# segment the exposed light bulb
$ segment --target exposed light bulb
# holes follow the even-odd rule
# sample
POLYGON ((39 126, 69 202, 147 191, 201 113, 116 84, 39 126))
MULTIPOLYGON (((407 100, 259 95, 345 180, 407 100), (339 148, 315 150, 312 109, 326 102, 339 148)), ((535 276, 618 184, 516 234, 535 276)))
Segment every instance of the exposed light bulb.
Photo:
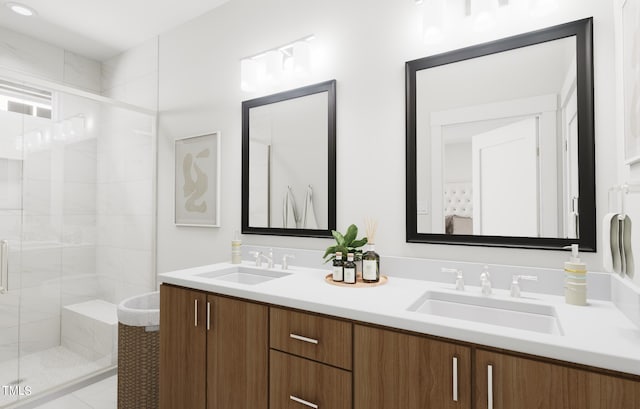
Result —
POLYGON ((430 0, 424 5, 423 16, 423 41, 427 44, 435 44, 440 42, 443 40, 444 20, 445 7, 444 0, 430 0))
POLYGON ((19 14, 20 15, 30 17, 28 16, 33 16, 37 14, 34 9, 25 5, 19 3, 11 2, 6 2, 5 5, 11 10, 15 13, 19 14))

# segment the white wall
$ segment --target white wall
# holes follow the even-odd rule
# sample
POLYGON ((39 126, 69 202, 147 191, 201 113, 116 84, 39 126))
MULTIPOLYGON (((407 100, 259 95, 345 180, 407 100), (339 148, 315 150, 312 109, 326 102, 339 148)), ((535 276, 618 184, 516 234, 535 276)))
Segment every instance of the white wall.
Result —
MULTIPOLYGON (((616 51, 616 85, 617 97, 616 104, 617 108, 616 115, 617 164, 617 179, 613 184, 631 184, 640 185, 640 161, 630 165, 625 163, 624 144, 624 109, 622 71, 622 33, 620 24, 622 16, 622 8, 623 0, 614 0, 614 15, 616 23, 615 39, 616 51)), ((626 200, 626 211, 634 224, 632 231, 632 251, 635 257, 635 269, 634 282, 640 286, 640 191, 627 195, 626 200)), ((614 203, 618 203, 620 196, 617 194, 613 196, 614 203)), ((610 188, 611 185, 604 186, 600 194, 605 194, 604 190, 610 188)), ((605 201, 604 210, 607 210, 607 204, 605 201)), ((614 207, 613 211, 618 211, 614 207)))
MULTIPOLYGON (((565 0, 554 15, 544 18, 514 19, 488 34, 465 32, 434 49, 422 44, 419 26, 421 18, 413 0, 380 0, 373 3, 362 0, 310 2, 295 0, 235 0, 201 17, 160 36, 159 67, 159 91, 158 272, 230 259, 230 242, 234 231, 240 228, 241 196, 241 101, 259 96, 240 91, 240 59, 313 33, 315 54, 313 77, 305 83, 313 83, 335 78, 337 82, 337 207, 338 229, 343 230, 351 223, 363 224, 363 218, 368 215, 379 219, 377 249, 383 255, 410 256, 560 268, 568 255, 563 252, 416 244, 405 243, 405 153, 404 62, 424 56, 590 16, 594 16, 597 197, 598 218, 602 216, 606 205, 606 186, 615 183, 617 150, 611 139, 611 129, 615 122, 614 55, 613 9, 610 2, 598 0, 565 0), (215 229, 177 227, 173 225, 173 143, 176 138, 212 131, 222 131, 222 227, 215 229)), ((322 249, 330 245, 331 239, 292 238, 244 234, 243 243, 314 249, 322 249)), ((584 258, 592 270, 601 270, 601 258, 596 254, 588 254, 584 258)))

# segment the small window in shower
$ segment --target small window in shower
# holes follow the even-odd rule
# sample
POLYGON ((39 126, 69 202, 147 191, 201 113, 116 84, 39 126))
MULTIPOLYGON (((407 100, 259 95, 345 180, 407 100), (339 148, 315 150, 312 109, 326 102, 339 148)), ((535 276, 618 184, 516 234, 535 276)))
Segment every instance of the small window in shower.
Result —
POLYGON ((50 119, 52 118, 52 93, 44 90, 11 82, 4 80, 0 80, 0 110, 18 113, 26 115, 50 119))

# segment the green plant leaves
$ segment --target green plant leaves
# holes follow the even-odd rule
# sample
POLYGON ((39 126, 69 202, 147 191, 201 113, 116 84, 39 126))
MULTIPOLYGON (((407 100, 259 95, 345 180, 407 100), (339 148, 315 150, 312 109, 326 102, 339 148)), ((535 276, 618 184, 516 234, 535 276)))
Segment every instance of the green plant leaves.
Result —
POLYGON ((339 232, 334 230, 332 230, 332 234, 339 246, 340 245, 344 245, 345 241, 345 237, 339 232))
POLYGON ((344 236, 344 242, 343 244, 349 247, 355 238, 356 238, 358 230, 357 226, 355 224, 351 224, 348 228, 346 233, 344 236))
POLYGON ((364 238, 354 241, 351 243, 351 247, 356 248, 364 246, 368 241, 367 237, 364 237, 364 238))
POLYGON ((351 224, 344 235, 337 231, 332 230, 332 234, 336 242, 336 244, 327 248, 324 254, 325 263, 334 259, 336 252, 341 252, 345 257, 350 252, 358 252, 357 248, 364 246, 368 241, 366 237, 356 240, 358 229, 355 224, 351 224))

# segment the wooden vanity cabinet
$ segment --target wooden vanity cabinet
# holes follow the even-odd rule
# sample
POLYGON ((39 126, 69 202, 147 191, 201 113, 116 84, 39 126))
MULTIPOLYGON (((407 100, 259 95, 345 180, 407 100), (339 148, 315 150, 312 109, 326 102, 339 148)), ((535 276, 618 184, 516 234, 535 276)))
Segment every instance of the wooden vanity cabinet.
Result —
POLYGON ((160 409, 167 409, 268 409, 268 307, 255 303, 162 284, 161 288, 160 343, 160 409))
POLYGON ((207 335, 204 327, 205 323, 202 314, 196 314, 198 308, 203 308, 206 304, 206 293, 165 285, 161 285, 160 292, 160 382, 159 388, 161 409, 193 408, 194 409, 205 408, 206 400, 206 369, 207 335))
POLYGON ((471 409, 471 348, 469 347, 389 330, 359 325, 354 326, 354 409, 386 409, 391 408, 414 409, 471 409))
POLYGON ((568 366, 485 350, 478 348, 476 352, 475 379, 475 409, 640 409, 640 382, 603 373, 573 368, 568 366))
POLYGON ((351 322, 299 311, 270 307, 270 371, 269 384, 271 409, 300 409, 307 408, 352 409, 353 374, 352 376, 353 325, 351 322))
POLYGON ((160 299, 160 409, 302 409, 306 406, 339 409, 640 409, 640 377, 600 370, 473 345, 447 341, 417 334, 360 324, 312 313, 256 303, 163 284, 160 299))

